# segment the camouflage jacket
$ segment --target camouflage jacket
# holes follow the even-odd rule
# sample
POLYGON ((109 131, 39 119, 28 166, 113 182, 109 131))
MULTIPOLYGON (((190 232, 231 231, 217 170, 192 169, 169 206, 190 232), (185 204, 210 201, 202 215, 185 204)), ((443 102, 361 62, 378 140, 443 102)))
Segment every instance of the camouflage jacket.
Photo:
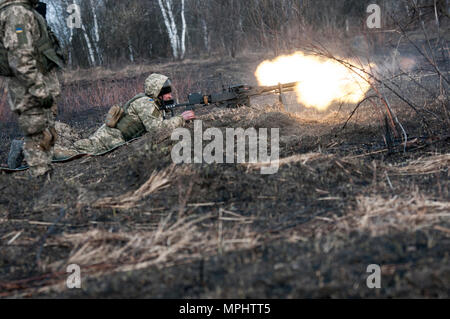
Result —
POLYGON ((40 105, 40 101, 51 95, 55 98, 60 95, 60 86, 55 72, 50 72, 45 74, 39 69, 36 44, 40 38, 40 29, 34 13, 25 6, 19 4, 32 5, 37 1, 29 0, 0 0, 0 38, 8 53, 8 59, 9 65, 13 72, 14 76, 9 78, 8 89, 10 106, 12 111, 17 112, 23 112, 40 105), (12 2, 20 5, 10 5, 12 2))
POLYGON ((147 78, 145 84, 145 96, 137 99, 130 104, 125 110, 125 114, 116 127, 121 131, 126 141, 144 134, 146 132, 150 132, 155 129, 164 127, 175 128, 183 126, 185 120, 180 116, 174 117, 165 121, 163 112, 160 110, 158 96, 164 84, 169 79, 165 75, 153 74, 147 78))

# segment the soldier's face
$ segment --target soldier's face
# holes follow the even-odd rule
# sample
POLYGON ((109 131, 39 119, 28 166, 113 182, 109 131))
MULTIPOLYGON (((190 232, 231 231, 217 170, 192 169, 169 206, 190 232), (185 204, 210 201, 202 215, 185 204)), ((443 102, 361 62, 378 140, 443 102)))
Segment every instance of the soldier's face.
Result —
POLYGON ((164 102, 168 102, 173 100, 173 97, 171 92, 163 95, 162 94, 162 98, 164 102))

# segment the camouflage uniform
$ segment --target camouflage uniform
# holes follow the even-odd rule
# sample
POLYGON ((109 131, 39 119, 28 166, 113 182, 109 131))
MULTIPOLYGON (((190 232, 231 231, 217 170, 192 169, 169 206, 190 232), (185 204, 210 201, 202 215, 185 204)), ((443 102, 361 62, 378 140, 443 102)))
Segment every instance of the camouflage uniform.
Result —
POLYGON ((78 153, 74 147, 75 142, 81 140, 81 136, 67 124, 57 121, 55 123, 55 128, 58 137, 56 143, 54 147, 54 152, 53 159, 56 160, 65 159, 78 154, 78 153))
MULTIPOLYGON (((76 141, 71 149, 57 146, 57 154, 55 154, 55 159, 64 158, 70 155, 74 155, 77 153, 98 154, 107 151, 132 139, 140 136, 155 129, 166 127, 173 129, 184 125, 184 120, 182 116, 174 117, 168 120, 164 120, 164 115, 159 106, 161 102, 158 98, 164 84, 169 79, 165 75, 153 74, 145 80, 145 95, 135 100, 124 110, 125 112, 120 121, 117 123, 116 128, 112 128, 105 125, 101 127, 91 136, 87 139, 76 141)), ((58 132, 58 136, 64 134, 63 132, 58 132)))
POLYGON ((42 36, 35 13, 25 6, 8 4, 15 3, 33 5, 38 1, 28 0, 0 0, 0 35, 7 54, 9 66, 14 75, 8 78, 8 101, 12 111, 18 114, 19 125, 25 136, 24 151, 25 158, 30 167, 32 176, 44 175, 49 169, 53 153, 53 147, 56 137, 54 129, 55 118, 57 110, 56 105, 43 107, 43 101, 52 97, 56 99, 60 94, 60 86, 54 71, 46 72, 40 65, 36 44, 42 36))

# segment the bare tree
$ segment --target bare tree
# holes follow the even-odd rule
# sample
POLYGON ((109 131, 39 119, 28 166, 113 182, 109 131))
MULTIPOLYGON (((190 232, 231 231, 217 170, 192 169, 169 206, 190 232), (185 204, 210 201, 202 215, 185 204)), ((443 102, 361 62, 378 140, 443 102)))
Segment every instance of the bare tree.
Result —
POLYGON ((181 8, 180 12, 181 20, 181 35, 179 35, 178 27, 176 19, 176 14, 175 7, 172 0, 158 0, 158 1, 167 31, 172 49, 173 57, 176 59, 184 59, 186 52, 186 47, 185 43, 187 26, 185 16, 185 0, 180 0, 181 8))

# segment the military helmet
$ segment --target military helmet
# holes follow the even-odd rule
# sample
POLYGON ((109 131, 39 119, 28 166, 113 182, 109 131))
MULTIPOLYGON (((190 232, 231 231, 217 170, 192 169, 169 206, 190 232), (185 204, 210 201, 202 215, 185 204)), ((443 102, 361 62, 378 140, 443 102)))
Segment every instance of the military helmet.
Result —
POLYGON ((144 85, 145 93, 148 97, 149 96, 154 99, 158 99, 161 94, 161 92, 169 79, 168 77, 160 74, 151 74, 146 80, 144 85))

